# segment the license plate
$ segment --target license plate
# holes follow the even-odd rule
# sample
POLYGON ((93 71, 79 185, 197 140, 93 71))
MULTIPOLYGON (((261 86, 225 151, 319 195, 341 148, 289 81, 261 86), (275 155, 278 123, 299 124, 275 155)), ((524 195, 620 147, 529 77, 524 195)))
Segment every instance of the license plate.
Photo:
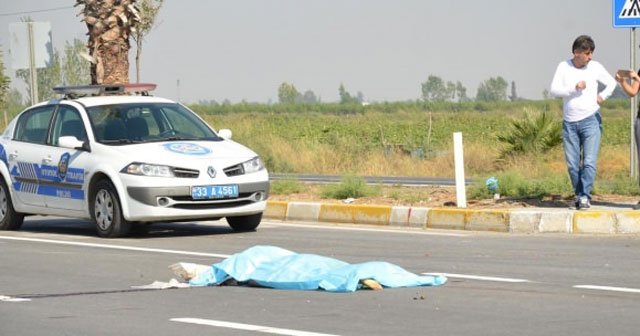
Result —
POLYGON ((215 185, 193 186, 191 188, 192 199, 213 199, 232 198, 236 198, 239 196, 238 185, 215 185))

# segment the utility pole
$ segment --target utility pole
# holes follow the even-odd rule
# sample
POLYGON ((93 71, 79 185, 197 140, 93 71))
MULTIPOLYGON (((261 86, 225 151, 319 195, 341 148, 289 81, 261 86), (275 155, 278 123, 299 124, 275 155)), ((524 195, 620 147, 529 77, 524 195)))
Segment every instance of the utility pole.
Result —
MULTIPOLYGON (((613 24, 613 28, 630 28, 630 67, 633 71, 637 71, 636 64, 636 27, 640 27, 640 0, 613 0, 612 4, 613 24)), ((635 96, 630 99, 630 152, 630 176, 638 181, 638 163, 637 146, 635 142, 635 124, 637 117, 637 99, 635 96)))
MULTIPOLYGON (((630 135, 631 133, 630 142, 630 176, 637 180, 638 178, 638 166, 637 145, 635 141, 635 123, 637 116, 637 98, 635 95, 631 97, 630 118, 630 135)), ((636 28, 634 27, 629 31, 631 32, 630 41, 630 68, 635 71, 636 67, 636 28)))
POLYGON ((177 88, 176 86, 177 92, 177 99, 175 99, 179 102, 181 101, 180 98, 180 79, 177 79, 177 88))
POLYGON ((28 22, 28 39, 29 57, 30 79, 30 83, 31 101, 32 105, 38 103, 38 93, 37 76, 37 72, 35 56, 35 48, 34 35, 33 22, 28 22))

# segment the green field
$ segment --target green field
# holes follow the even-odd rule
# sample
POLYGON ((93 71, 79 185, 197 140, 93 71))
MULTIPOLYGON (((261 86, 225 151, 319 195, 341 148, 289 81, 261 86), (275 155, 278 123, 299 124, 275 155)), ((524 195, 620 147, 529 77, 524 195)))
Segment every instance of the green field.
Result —
MULTIPOLYGON (((527 115, 538 115, 544 111, 552 115, 554 121, 561 122, 561 102, 556 100, 526 102, 468 103, 426 103, 416 102, 373 104, 368 106, 331 104, 303 105, 271 105, 253 104, 190 106, 217 129, 228 128, 233 131, 233 138, 255 150, 262 157, 270 171, 276 173, 310 173, 358 176, 370 175, 454 177, 452 142, 453 132, 463 132, 465 171, 467 177, 482 180, 489 176, 498 176, 503 194, 535 195, 554 193, 566 193, 570 190, 561 144, 547 152, 501 157, 505 144, 497 140, 498 135, 510 132, 513 121, 521 120, 527 115)), ((638 194, 637 186, 629 177, 629 140, 630 120, 629 103, 625 100, 610 100, 602 108, 604 131, 598 170, 596 191, 626 194, 638 194)))

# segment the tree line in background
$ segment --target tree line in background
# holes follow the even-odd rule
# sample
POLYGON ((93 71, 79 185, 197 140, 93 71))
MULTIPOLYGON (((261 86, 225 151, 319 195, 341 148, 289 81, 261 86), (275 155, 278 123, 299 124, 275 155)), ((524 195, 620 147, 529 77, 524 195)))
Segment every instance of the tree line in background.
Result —
MULTIPOLYGON (((479 85, 474 99, 468 96, 466 87, 459 81, 454 82, 450 81, 445 81, 440 77, 433 75, 429 75, 426 82, 421 83, 422 101, 436 103, 447 102, 467 103, 472 101, 481 102, 517 101, 524 99, 518 96, 515 81, 512 81, 510 85, 510 94, 506 94, 509 88, 509 84, 502 76, 492 77, 484 81, 479 85)), ((303 93, 298 92, 294 85, 287 82, 283 82, 278 89, 278 95, 279 103, 284 104, 289 104, 304 103, 304 104, 321 103, 320 98, 316 96, 313 91, 307 90, 303 93)), ((351 95, 341 83, 338 90, 340 104, 366 103, 363 92, 358 91, 356 96, 351 95)), ((611 98, 628 98, 618 85, 611 98)), ((548 90, 543 91, 543 99, 551 99, 548 90)))
MULTIPOLYGON (((474 101, 474 99, 468 96, 466 87, 460 82, 445 81, 440 77, 433 75, 429 75, 426 81, 421 84, 422 100, 426 102, 455 102, 464 103, 474 101)), ((514 101, 522 99, 517 94, 515 82, 511 82, 511 94, 507 96, 507 90, 509 85, 503 77, 498 76, 489 78, 480 84, 477 90, 475 101, 485 102, 502 101, 510 100, 514 101)), ((278 102, 284 104, 309 103, 320 103, 320 100, 313 91, 307 90, 303 93, 299 92, 292 83, 283 82, 278 89, 278 102)), ((341 83, 338 90, 340 104, 366 103, 363 92, 358 91, 356 95, 351 95, 341 83)))
MULTIPOLYGON (((86 49, 86 44, 77 38, 70 42, 66 42, 62 53, 54 49, 51 62, 47 67, 37 69, 38 91, 38 100, 42 101, 55 98, 52 88, 61 85, 83 85, 91 82, 91 64, 82 56, 86 49)), ((468 96, 466 87, 459 81, 446 81, 436 75, 429 75, 426 81, 421 84, 421 94, 420 100, 430 103, 457 103, 515 101, 522 100, 517 94, 515 82, 511 82, 511 94, 507 95, 509 84, 502 76, 492 77, 482 82, 478 87, 475 99, 468 96)), ((293 83, 283 82, 278 88, 278 103, 283 104, 322 104, 322 98, 309 89, 300 93, 293 83)), ((23 106, 27 103, 21 93, 16 88, 10 89, 9 78, 5 74, 4 64, 0 74, 0 104, 18 105, 23 106)), ((339 104, 368 104, 363 93, 359 91, 354 95, 349 92, 342 83, 338 88, 339 104)), ((30 95, 29 82, 30 78, 28 69, 16 70, 16 77, 24 81, 28 98, 30 95)), ((618 86, 614 92, 612 98, 628 98, 618 86)), ((200 100, 199 105, 219 105, 215 100, 200 100)), ((546 89, 543 93, 543 99, 550 99, 546 89)), ((225 100, 222 105, 232 105, 229 101, 225 100)), ((138 35, 136 40, 141 41, 142 37, 138 35)))

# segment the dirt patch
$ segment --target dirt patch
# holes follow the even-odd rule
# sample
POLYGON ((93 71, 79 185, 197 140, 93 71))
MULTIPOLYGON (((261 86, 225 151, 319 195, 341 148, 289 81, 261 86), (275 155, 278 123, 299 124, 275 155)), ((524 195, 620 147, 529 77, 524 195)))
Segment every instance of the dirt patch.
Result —
MULTIPOLYGON (((284 201, 356 204, 425 207, 457 207, 456 191, 454 187, 386 187, 382 189, 381 196, 341 200, 321 198, 321 185, 308 185, 303 192, 285 195, 270 194, 269 200, 276 201, 284 201)), ((544 207, 551 208, 570 208, 574 202, 573 198, 563 198, 559 196, 548 196, 541 199, 505 197, 498 199, 467 199, 467 207, 475 209, 544 207)), ((635 204, 640 200, 640 196, 606 195, 593 195, 592 205, 624 205, 635 204)))

